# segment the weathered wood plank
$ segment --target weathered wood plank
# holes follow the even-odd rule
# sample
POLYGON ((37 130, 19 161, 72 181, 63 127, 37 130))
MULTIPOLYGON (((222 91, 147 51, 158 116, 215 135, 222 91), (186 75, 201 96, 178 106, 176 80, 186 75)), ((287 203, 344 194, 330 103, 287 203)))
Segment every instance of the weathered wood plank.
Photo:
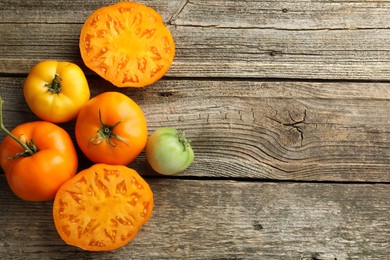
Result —
MULTIPOLYGON (((167 75, 174 77, 227 77, 337 79, 378 80, 390 80, 388 43, 390 38, 390 31, 386 23, 390 4, 386 2, 348 2, 316 3, 302 2, 287 4, 280 1, 271 2, 231 1, 187 1, 173 1, 168 4, 158 3, 147 2, 162 13, 176 41, 177 53, 174 63, 167 75)), ((29 1, 14 5, 5 3, 4 14, 0 27, 0 73, 27 73, 29 68, 39 60, 50 58, 73 61, 82 65, 78 48, 78 37, 82 22, 99 5, 80 2, 72 4, 61 2, 49 4, 43 9, 29 1), (21 18, 11 18, 11 10, 19 10, 21 18), (59 11, 67 10, 64 15, 55 15, 59 11), (19 19, 18 24, 13 24, 13 19, 19 19), (27 9, 31 4, 32 10, 27 9), (20 11, 23 6, 25 11, 20 11)))
MULTIPOLYGON (((368 83, 333 83, 233 81, 175 80, 162 80, 151 86, 141 89, 117 89, 96 77, 89 77, 93 95, 109 90, 123 92, 135 100, 144 110, 150 131, 163 126, 170 126, 185 130, 193 145, 196 159, 192 166, 181 175, 187 176, 233 178, 260 178, 284 180, 347 181, 390 182, 389 146, 390 142, 390 84, 368 83)), ((25 103, 22 93, 23 77, 17 78, 2 78, 0 80, 1 93, 6 102, 4 106, 4 121, 10 129, 21 123, 36 119, 25 103)), ((142 153, 132 165, 145 174, 153 174, 145 161, 145 157, 142 153)), ((63 126, 73 135, 73 122, 63 126)))
POLYGON ((278 0, 258 1, 213 0, 197 0, 195 1, 182 1, 186 4, 168 21, 172 24, 178 25, 227 27, 234 28, 272 28, 282 30, 320 30, 343 29, 370 28, 388 28, 388 24, 380 18, 388 19, 389 17, 390 1, 363 1, 357 0, 323 1, 319 0, 315 1, 282 1, 278 0))
MULTIPOLYGON (((229 0, 197 0, 193 1, 183 0, 162 0, 158 1, 144 0, 137 1, 155 9, 160 13, 167 24, 182 26, 206 26, 238 28, 254 28, 297 29, 361 29, 373 28, 388 29, 389 27, 386 21, 390 19, 390 1, 382 1, 343 0, 337 1, 285 1, 277 0, 259 1, 247 0, 243 1, 229 0)), ((3 0, 0 4, 0 23, 83 23, 86 17, 95 9, 118 2, 113 0, 89 1, 77 0, 71 1, 49 1, 45 0, 35 1, 3 0)))
MULTIPOLYGON (((113 0, 89 1, 78 0, 72 1, 47 0, 33 1, 4 0, 0 2, 0 23, 12 23, 16 24, 21 23, 83 23, 88 15, 98 8, 115 3, 119 1, 113 0)), ((147 0, 145 1, 141 0, 136 2, 142 3, 151 7, 158 11, 166 22, 168 22, 170 18, 175 12, 180 10, 184 4, 182 0, 165 0, 155 1, 147 0)))
POLYGON ((2 229, 0 236, 0 258, 6 259, 90 259, 258 259, 386 259, 390 253, 390 220, 389 216, 390 200, 389 185, 374 185, 266 183, 219 181, 205 181, 162 179, 148 179, 155 196, 155 205, 152 218, 141 230, 130 244, 114 252, 100 253, 88 253, 64 244, 55 231, 51 215, 51 203, 30 203, 17 200, 7 187, 4 176, 0 176, 0 202, 2 206, 0 213, 0 225, 2 229))
MULTIPOLYGON (((0 0, 0 95, 7 101, 4 105, 5 124, 10 128, 24 122, 38 119, 29 110, 22 96, 22 84, 26 74, 36 62, 46 59, 68 60, 79 64, 87 73, 93 95, 109 90, 123 92, 140 104, 147 118, 150 132, 160 126, 170 126, 185 130, 194 147, 195 160, 189 169, 177 177, 158 179, 147 164, 143 153, 130 165, 147 178, 155 194, 155 209, 151 220, 129 245, 116 251, 98 254, 85 252, 64 244, 55 231, 51 215, 51 203, 24 203, 14 196, 0 172, 0 259, 264 259, 387 259, 390 254, 390 195, 389 191, 390 175, 389 151, 390 135, 390 84, 373 82, 390 80, 389 51, 390 29, 390 1, 337 0, 333 1, 229 0, 185 0, 139 1, 157 9, 174 35, 177 49, 176 58, 166 78, 144 89, 118 89, 99 78, 83 66, 78 49, 78 37, 83 22, 92 11, 116 0, 86 1, 81 0, 67 1, 44 0, 38 1, 0 0), (294 181, 263 182, 259 179, 294 181), (322 83, 308 81, 303 79, 319 79, 322 83), (368 83, 346 82, 349 80, 360 80, 368 83), (292 82, 274 79, 292 79, 292 82)), ((73 136, 74 122, 61 125, 73 136)), ((80 169, 91 165, 80 153, 80 169)))

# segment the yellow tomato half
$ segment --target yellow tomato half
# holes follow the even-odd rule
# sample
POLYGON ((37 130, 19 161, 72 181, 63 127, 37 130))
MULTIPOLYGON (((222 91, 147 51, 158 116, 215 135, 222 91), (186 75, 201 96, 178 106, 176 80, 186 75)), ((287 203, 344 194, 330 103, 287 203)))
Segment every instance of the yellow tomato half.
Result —
POLYGON ((25 80, 23 89, 26 102, 34 114, 43 120, 55 123, 60 123, 69 121, 75 118, 81 108, 90 98, 90 90, 84 73, 78 65, 68 62, 62 62, 51 60, 47 60, 39 63, 34 66, 25 80))

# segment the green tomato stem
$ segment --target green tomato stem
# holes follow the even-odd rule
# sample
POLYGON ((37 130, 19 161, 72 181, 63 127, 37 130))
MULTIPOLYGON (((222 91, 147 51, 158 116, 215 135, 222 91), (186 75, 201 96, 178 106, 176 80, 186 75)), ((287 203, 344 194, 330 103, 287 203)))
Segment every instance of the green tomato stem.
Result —
POLYGON ((52 83, 45 84, 46 87, 48 87, 48 91, 54 94, 57 94, 61 92, 61 84, 62 78, 57 74, 55 74, 55 76, 52 82, 52 83))
POLYGON ((178 131, 177 136, 179 141, 182 145, 183 147, 183 151, 185 152, 187 148, 190 143, 190 140, 186 139, 185 134, 185 132, 183 131, 178 131))
POLYGON ((9 131, 9 130, 6 129, 3 122, 3 117, 2 113, 3 103, 4 102, 1 96, 0 97, 0 128, 3 132, 14 140, 20 145, 21 145, 24 150, 23 152, 16 154, 13 158, 13 159, 18 158, 24 156, 30 156, 36 153, 38 150, 34 143, 35 142, 31 139, 30 141, 26 141, 26 143, 23 142, 9 131))
POLYGON ((109 146, 114 147, 117 145, 116 143, 111 140, 114 139, 121 141, 127 145, 129 144, 121 137, 113 132, 114 128, 122 122, 123 121, 120 121, 111 126, 105 124, 102 119, 101 112, 99 109, 99 122, 101 127, 100 128, 97 132, 97 134, 91 139, 89 143, 91 143, 95 145, 99 145, 101 143, 105 140, 109 146))

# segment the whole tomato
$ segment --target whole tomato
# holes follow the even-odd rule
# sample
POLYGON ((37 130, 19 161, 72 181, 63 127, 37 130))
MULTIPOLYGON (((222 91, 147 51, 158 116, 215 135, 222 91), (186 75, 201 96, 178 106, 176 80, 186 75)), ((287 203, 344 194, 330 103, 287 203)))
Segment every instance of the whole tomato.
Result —
POLYGON ((94 97, 87 102, 80 111, 76 121, 75 130, 76 140, 82 152, 93 162, 120 165, 127 165, 137 157, 145 147, 147 140, 147 126, 146 119, 140 107, 134 101, 124 94, 117 92, 105 92, 94 97))
MULTIPOLYGON (((77 171, 78 161, 76 150, 70 137, 66 131, 60 127, 52 123, 44 121, 38 121, 25 123, 18 126, 10 132, 4 127, 1 112, 0 117, 1 128, 7 135, 2 142, 0 146, 0 163, 10 187, 15 194, 22 199, 30 201, 44 201, 53 199, 60 186, 66 181, 75 175, 77 171)), ((1 98, 0 103, 2 104, 1 98)))
POLYGON ((47 60, 39 63, 34 66, 25 80, 23 89, 26 102, 34 114, 43 120, 58 123, 69 121, 75 118, 81 108, 90 97, 90 92, 87 80, 81 68, 75 64, 68 62, 60 62, 52 60, 47 60))
POLYGON ((166 175, 171 175, 179 173, 183 171, 190 166, 194 158, 194 153, 189 140, 187 140, 183 131, 179 131, 174 128, 168 127, 164 127, 158 129, 152 133, 147 142, 146 149, 146 157, 149 164, 156 172, 166 175))

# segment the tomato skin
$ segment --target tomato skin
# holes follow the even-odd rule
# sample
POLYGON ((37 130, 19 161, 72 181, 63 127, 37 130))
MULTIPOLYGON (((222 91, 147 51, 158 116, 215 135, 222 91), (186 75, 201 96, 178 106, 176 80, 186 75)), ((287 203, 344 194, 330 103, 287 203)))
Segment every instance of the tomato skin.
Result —
POLYGON ((76 174, 78 163, 77 153, 70 137, 66 131, 60 127, 52 123, 44 121, 36 121, 22 124, 13 129, 11 133, 23 142, 33 140, 38 150, 35 154, 25 157, 13 158, 19 153, 23 152, 23 148, 14 140, 10 137, 6 136, 0 146, 0 163, 5 173, 6 178, 11 189, 16 195, 22 199, 30 201, 45 201, 53 199, 57 191, 62 184, 76 174))
POLYGON ((53 216, 55 226, 60 236, 67 244, 75 246, 88 251, 107 251, 116 249, 125 245, 131 241, 136 235, 140 228, 151 218, 154 204, 153 193, 147 182, 134 170, 122 165, 95 164, 89 168, 81 171, 75 176, 62 185, 56 195, 53 205, 53 216))
POLYGON ((23 91, 25 99, 32 112, 42 120, 57 123, 61 123, 69 121, 75 118, 81 108, 90 97, 90 92, 87 80, 81 68, 75 64, 68 62, 60 62, 52 60, 48 60, 37 63, 31 70, 24 83, 23 91), (53 84, 55 77, 57 82, 53 84))
POLYGON ((160 128, 153 132, 149 138, 146 147, 146 157, 148 162, 153 169, 160 174, 169 175, 180 173, 190 166, 194 158, 194 153, 188 140, 184 138, 184 134, 173 128, 166 127, 160 128))
POLYGON ((148 133, 146 119, 141 108, 134 101, 124 94, 117 92, 105 92, 92 98, 86 104, 81 110, 76 120, 75 131, 76 140, 82 152, 94 163, 102 163, 120 165, 127 165, 139 155, 146 145, 148 133), (103 136, 99 136, 99 132, 102 128, 102 123, 113 128, 111 137, 103 136), (101 116, 99 119, 99 112, 101 116), (115 138, 117 136, 121 139, 115 138))

